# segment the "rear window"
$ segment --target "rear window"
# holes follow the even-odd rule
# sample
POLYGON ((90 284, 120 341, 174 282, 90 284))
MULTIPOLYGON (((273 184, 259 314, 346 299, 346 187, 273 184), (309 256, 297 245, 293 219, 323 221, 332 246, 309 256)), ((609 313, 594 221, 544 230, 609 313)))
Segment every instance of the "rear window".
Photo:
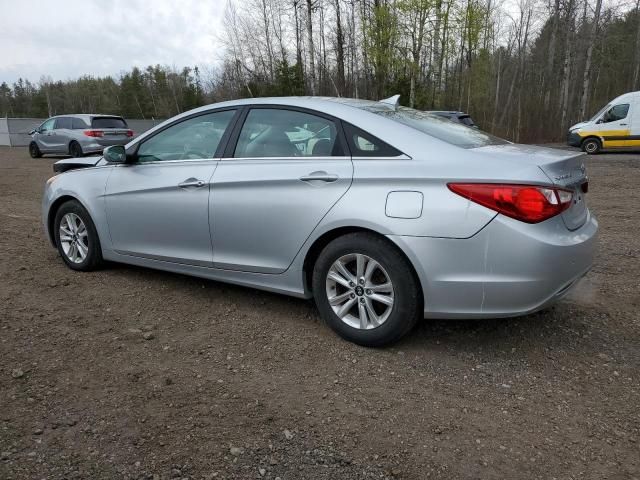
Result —
POLYGON ((85 121, 84 119, 80 118, 72 118, 72 128, 75 129, 84 129, 89 127, 89 126, 85 121))
POLYGON ((127 124, 123 118, 117 117, 93 117, 91 128, 127 128, 127 124))
POLYGON ((366 105, 361 108, 406 125, 453 145, 464 148, 476 148, 491 145, 509 144, 510 142, 477 129, 473 129, 463 124, 450 121, 443 118, 437 115, 401 106, 394 110, 382 105, 366 105))

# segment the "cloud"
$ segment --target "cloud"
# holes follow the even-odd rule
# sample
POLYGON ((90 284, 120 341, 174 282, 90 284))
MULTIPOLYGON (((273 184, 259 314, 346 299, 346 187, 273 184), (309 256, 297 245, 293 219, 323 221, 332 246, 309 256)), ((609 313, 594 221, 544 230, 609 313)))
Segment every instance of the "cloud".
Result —
POLYGON ((226 0, 126 0, 94 1, 82 0, 32 1, 0 0, 0 81, 12 82, 21 77, 36 81, 44 75, 60 81, 86 74, 97 75, 116 75, 135 66, 143 67, 154 64, 182 66, 195 65, 212 65, 219 60, 221 46, 216 34, 221 28, 226 0))

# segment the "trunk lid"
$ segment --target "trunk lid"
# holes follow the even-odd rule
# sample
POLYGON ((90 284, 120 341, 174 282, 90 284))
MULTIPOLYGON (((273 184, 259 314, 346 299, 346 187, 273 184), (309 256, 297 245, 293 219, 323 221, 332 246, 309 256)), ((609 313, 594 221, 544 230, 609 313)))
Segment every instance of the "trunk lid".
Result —
POLYGON ((104 146, 119 145, 123 145, 129 142, 133 137, 128 136, 129 128, 102 128, 100 129, 103 133, 103 136, 96 139, 99 144, 104 146))
POLYGON ((587 181, 587 177, 584 162, 584 154, 579 152, 528 145, 514 144, 507 144, 503 145, 492 145, 478 148, 474 150, 495 155, 501 158, 510 158, 515 162, 525 162, 529 164, 538 166, 554 185, 573 191, 572 206, 560 214, 568 230, 574 230, 579 228, 586 222, 588 214, 585 198, 585 193, 582 188, 587 181))

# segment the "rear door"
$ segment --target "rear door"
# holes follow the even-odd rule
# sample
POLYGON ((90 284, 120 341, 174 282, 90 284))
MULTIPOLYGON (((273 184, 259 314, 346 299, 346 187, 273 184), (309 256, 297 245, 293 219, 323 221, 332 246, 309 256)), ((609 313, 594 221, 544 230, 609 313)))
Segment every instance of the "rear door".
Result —
POLYGON ((71 137, 72 121, 71 117, 57 117, 52 135, 49 137, 53 148, 53 151, 61 153, 68 153, 69 149, 68 148, 71 137))
POLYGON ((215 267, 233 270, 268 273, 281 273, 287 269, 306 240, 323 217, 348 189, 352 181, 353 169, 340 125, 334 119, 319 112, 278 106, 256 106, 247 108, 235 129, 225 154, 214 174, 210 202, 210 218, 215 267))

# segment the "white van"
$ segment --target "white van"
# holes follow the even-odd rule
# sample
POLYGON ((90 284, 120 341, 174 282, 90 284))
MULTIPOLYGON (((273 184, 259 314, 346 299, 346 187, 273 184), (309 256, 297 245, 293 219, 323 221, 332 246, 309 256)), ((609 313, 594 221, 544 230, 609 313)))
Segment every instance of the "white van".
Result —
POLYGON ((599 111, 594 117, 587 121, 579 123, 570 127, 567 139, 569 145, 579 147, 589 154, 596 154, 602 149, 615 149, 636 148, 640 147, 640 91, 623 94, 616 98, 599 111))

